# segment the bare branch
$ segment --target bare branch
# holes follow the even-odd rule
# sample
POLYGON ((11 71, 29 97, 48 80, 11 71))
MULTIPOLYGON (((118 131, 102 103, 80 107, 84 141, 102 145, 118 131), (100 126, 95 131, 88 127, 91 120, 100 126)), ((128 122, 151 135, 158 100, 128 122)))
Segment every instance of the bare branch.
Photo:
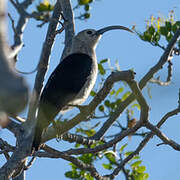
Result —
POLYGON ((30 161, 28 163, 24 168, 24 170, 28 170, 33 164, 36 159, 36 157, 32 157, 30 161))
MULTIPOLYGON (((149 81, 149 80, 153 78, 154 74, 158 72, 168 60, 171 53, 175 44, 176 44, 178 37, 179 39, 180 33, 180 27, 176 32, 171 40, 168 45, 166 49, 158 62, 158 63, 151 68, 150 69, 140 81, 139 84, 140 89, 143 89, 149 81)), ((111 126, 117 119, 129 104, 135 100, 135 97, 133 93, 130 95, 129 95, 127 99, 121 103, 119 105, 115 111, 103 125, 100 129, 95 135, 94 138, 95 136, 97 140, 101 138, 109 127, 111 127, 111 126), (103 133, 102 134, 102 129, 105 132, 103 133)))
MULTIPOLYGON (((84 108, 81 113, 80 113, 72 119, 68 121, 57 125, 58 127, 59 132, 58 133, 59 136, 64 133, 71 129, 81 122, 87 120, 87 117, 91 115, 89 114, 92 114, 96 108, 105 98, 109 93, 114 83, 122 80, 125 81, 129 81, 133 79, 134 77, 134 71, 133 73, 130 69, 129 71, 124 71, 112 72, 112 74, 108 77, 104 83, 104 85, 87 107, 88 108, 84 108)), ((56 131, 52 126, 48 128, 45 134, 47 140, 51 139, 47 137, 46 134, 49 134, 49 137, 51 137, 55 138, 56 136, 56 131)))
MULTIPOLYGON (((20 16, 18 21, 17 25, 14 30, 14 44, 11 46, 12 50, 10 54, 11 59, 12 58, 16 58, 15 57, 19 52, 23 46, 23 36, 24 30, 27 24, 29 18, 28 17, 26 14, 27 13, 24 13, 27 8, 31 5, 34 0, 28 1, 30 0, 23 0, 25 1, 21 3, 17 2, 19 1, 15 2, 12 0, 10 0, 10 1, 16 9, 18 12, 20 16)), ((13 25, 13 22, 11 19, 12 23, 13 25)))
POLYGON ((73 11, 72 9, 70 0, 57 0, 60 2, 62 9, 63 14, 65 18, 66 20, 67 18, 67 22, 65 24, 65 47, 63 51, 63 53, 60 60, 64 59, 69 53, 71 49, 72 41, 75 34, 75 27, 73 11))
POLYGON ((13 152, 15 149, 15 147, 7 143, 7 142, 0 138, 0 149, 3 151, 0 151, 0 155, 1 154, 5 152, 13 152))
POLYGON ((151 83, 155 83, 161 86, 168 86, 170 84, 172 77, 172 65, 173 65, 171 61, 169 59, 168 64, 168 75, 166 81, 164 82, 160 80, 160 77, 151 79, 150 82, 151 83))
POLYGON ((90 172, 91 176, 98 180, 106 180, 108 179, 104 178, 101 176, 99 174, 95 168, 92 164, 86 164, 81 161, 78 159, 65 153, 58 151, 46 145, 42 148, 46 151, 51 154, 55 157, 56 156, 57 158, 61 158, 63 159, 71 162, 79 168, 83 170, 86 170, 90 172))

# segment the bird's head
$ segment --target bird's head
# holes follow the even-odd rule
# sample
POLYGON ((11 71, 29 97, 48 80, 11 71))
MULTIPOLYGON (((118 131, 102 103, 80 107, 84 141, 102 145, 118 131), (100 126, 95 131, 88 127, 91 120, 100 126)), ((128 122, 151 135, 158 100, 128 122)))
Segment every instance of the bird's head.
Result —
POLYGON ((96 33, 97 31, 93 29, 87 29, 85 30, 84 30, 78 33, 75 37, 75 39, 79 40, 81 42, 85 45, 88 45, 86 46, 93 48, 91 49, 95 49, 99 40, 100 40, 101 36, 101 34, 98 34, 96 33))
POLYGON ((82 52, 82 51, 86 51, 86 53, 91 50, 95 50, 96 47, 98 43, 101 38, 102 35, 106 32, 112 30, 125 30, 130 32, 134 32, 129 29, 129 28, 123 26, 119 26, 120 25, 116 26, 110 26, 97 30, 91 29, 87 29, 80 32, 74 37, 73 42, 73 52, 77 52, 78 50, 82 52))

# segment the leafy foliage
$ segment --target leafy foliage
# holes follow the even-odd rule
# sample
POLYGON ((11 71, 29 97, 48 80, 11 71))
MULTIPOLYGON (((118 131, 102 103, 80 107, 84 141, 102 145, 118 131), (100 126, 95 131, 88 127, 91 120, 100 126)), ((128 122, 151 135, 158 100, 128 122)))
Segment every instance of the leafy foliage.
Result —
POLYGON ((84 12, 80 14, 81 15, 77 17, 78 19, 85 20, 90 18, 91 17, 90 10, 91 9, 90 4, 94 1, 92 0, 77 0, 77 4, 75 8, 76 9, 77 8, 81 8, 82 7, 84 12))
MULTIPOLYGON (((138 35, 142 40, 150 43, 155 46, 160 46, 158 47, 165 48, 160 43, 162 39, 166 40, 167 44, 169 42, 177 30, 180 26, 180 21, 177 21, 174 14, 174 10, 173 10, 171 11, 170 12, 168 18, 161 17, 157 17, 151 16, 149 20, 147 21, 146 30, 142 33, 141 33, 136 30, 135 30, 138 35)), ((179 41, 177 42, 179 49, 180 47, 180 42, 179 41)))
MULTIPOLYGON (((46 22, 49 21, 50 15, 54 8, 54 4, 53 1, 49 0, 43 0, 39 2, 40 3, 36 5, 36 11, 32 12, 34 13, 37 20, 46 22)), ((74 10, 78 9, 82 10, 81 11, 79 16, 76 16, 76 18, 82 20, 86 20, 90 18, 91 16, 90 12, 91 8, 91 2, 92 4, 94 0, 77 0, 77 5, 73 8, 74 10)))

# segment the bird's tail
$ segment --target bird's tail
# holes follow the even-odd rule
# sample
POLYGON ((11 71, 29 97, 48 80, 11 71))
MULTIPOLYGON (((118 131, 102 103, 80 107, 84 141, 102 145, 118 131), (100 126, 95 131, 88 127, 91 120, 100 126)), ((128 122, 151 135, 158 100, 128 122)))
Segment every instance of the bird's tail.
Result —
POLYGON ((44 125, 43 121, 45 120, 42 112, 41 111, 38 113, 36 126, 35 128, 34 137, 32 145, 32 150, 35 149, 35 151, 38 151, 39 147, 41 143, 41 138, 44 128, 45 128, 44 125))
POLYGON ((41 138, 43 130, 43 129, 36 126, 35 131, 35 133, 32 145, 32 150, 35 149, 35 151, 38 151, 39 147, 41 143, 41 138))

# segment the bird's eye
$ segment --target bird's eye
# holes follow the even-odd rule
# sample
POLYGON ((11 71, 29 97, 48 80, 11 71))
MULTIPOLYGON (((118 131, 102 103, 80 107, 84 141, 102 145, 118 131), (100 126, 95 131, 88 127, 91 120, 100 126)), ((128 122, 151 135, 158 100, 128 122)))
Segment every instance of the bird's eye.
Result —
POLYGON ((88 30, 90 31, 85 32, 90 35, 91 33, 92 35, 92 31, 88 30))

